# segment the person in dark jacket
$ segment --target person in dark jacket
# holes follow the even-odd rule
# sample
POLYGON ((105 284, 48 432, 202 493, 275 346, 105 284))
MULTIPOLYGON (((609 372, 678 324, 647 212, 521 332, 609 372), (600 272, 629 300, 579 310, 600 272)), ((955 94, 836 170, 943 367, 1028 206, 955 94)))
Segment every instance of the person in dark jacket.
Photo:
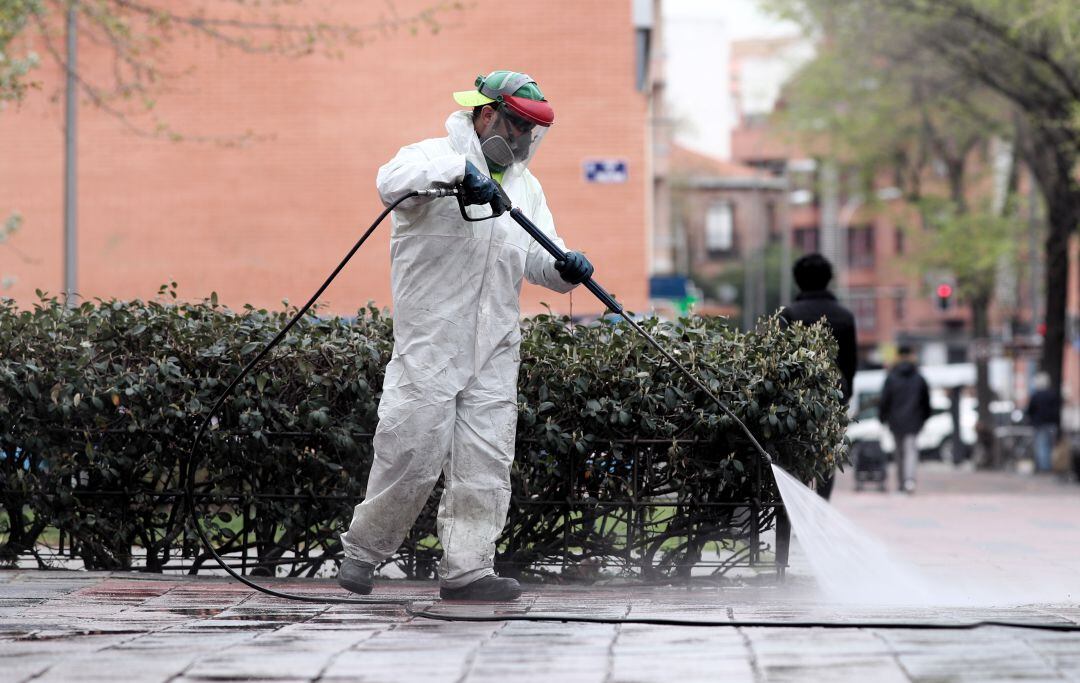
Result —
POLYGON ((1043 472, 1050 471, 1052 467, 1051 456, 1057 437, 1061 416, 1061 396, 1052 389, 1049 374, 1039 371, 1034 380, 1035 390, 1030 397, 1027 409, 1027 415, 1034 429, 1034 443, 1036 471, 1043 472))
POLYGON ((912 349, 907 346, 900 346, 898 362, 887 374, 882 393, 879 412, 881 422, 887 425, 894 437, 898 469, 898 486, 901 491, 914 494, 916 486, 916 471, 919 456, 916 438, 931 413, 928 383, 917 370, 912 349))
MULTIPOLYGON (((853 380, 856 368, 856 330, 854 316, 827 288, 833 276, 832 265, 822 254, 812 253, 799 258, 793 266, 793 277, 800 290, 794 303, 780 311, 781 319, 789 323, 800 322, 809 325, 823 320, 838 343, 838 352, 835 360, 841 376, 841 389, 845 405, 851 397, 853 380)), ((834 474, 830 474, 817 488, 818 493, 826 500, 830 497, 834 481, 834 474)))

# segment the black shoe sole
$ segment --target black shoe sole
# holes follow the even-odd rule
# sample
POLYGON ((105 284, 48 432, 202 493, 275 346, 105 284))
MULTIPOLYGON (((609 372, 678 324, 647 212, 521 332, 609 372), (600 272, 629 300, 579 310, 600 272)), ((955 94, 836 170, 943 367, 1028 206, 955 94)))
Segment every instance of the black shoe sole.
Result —
POLYGON ((452 590, 440 589, 440 598, 443 600, 473 602, 509 602, 518 600, 523 593, 520 589, 497 594, 471 595, 467 593, 459 594, 452 590))
POLYGON ((353 593, 361 595, 367 595, 371 593, 373 589, 373 585, 359 583, 346 580, 339 580, 337 584, 341 587, 353 593))

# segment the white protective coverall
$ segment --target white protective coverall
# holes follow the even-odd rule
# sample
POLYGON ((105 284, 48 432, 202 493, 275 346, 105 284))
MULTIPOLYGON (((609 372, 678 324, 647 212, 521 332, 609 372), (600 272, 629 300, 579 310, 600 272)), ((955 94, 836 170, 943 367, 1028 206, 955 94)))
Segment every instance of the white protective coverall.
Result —
MULTIPOLYGON (((445 486, 438 512, 438 535, 445 552, 439 570, 441 586, 459 588, 493 572, 495 542, 505 523, 510 497, 510 469, 515 449, 517 378, 520 361, 519 296, 523 278, 561 293, 573 289, 554 268, 554 259, 506 214, 480 223, 463 221, 455 198, 413 198, 393 211, 391 270, 394 311, 394 350, 386 368, 366 499, 355 508, 350 528, 341 538, 347 557, 376 564, 397 551, 443 472, 445 486)), ((458 111, 446 120, 447 136, 406 146, 377 173, 377 189, 386 206, 411 190, 452 186, 462 179, 467 159, 485 173, 488 168, 468 111, 458 111)), ((503 187, 513 203, 561 246, 541 186, 528 169, 504 178, 503 187)), ((486 206, 469 207, 475 216, 491 214, 486 206)))

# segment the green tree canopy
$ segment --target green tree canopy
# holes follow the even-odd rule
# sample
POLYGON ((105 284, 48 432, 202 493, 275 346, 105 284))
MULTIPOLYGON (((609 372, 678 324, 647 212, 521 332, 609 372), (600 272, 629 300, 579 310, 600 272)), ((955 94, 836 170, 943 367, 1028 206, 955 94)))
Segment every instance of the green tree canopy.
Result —
MULTIPOLYGON (((1047 207, 1048 231, 1046 242, 1046 329, 1042 365, 1060 387, 1063 361, 1068 264, 1068 237, 1080 224, 1080 189, 1075 176, 1080 150, 1080 54, 1077 43, 1080 35, 1080 7, 1072 0, 762 0, 766 6, 805 25, 838 55, 862 54, 862 60, 851 68, 873 67, 885 64, 924 75, 946 88, 937 90, 945 99, 932 109, 952 120, 955 112, 977 124, 988 102, 995 111, 994 98, 1008 103, 1016 114, 1014 118, 1020 155, 1034 174, 1047 207)), ((906 115, 889 122, 898 125, 879 129, 883 138, 905 125, 906 115)), ((950 126, 957 151, 964 149, 962 131, 950 126)), ((865 81, 850 79, 847 87, 866 85, 865 81)), ((872 135, 875 129, 869 122, 864 129, 872 135)), ((938 140, 937 149, 949 149, 938 140)))

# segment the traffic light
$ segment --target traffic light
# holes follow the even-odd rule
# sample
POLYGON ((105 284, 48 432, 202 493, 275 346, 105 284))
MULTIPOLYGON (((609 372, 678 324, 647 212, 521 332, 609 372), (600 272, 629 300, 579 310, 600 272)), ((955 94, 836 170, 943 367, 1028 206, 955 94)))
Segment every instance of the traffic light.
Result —
POLYGON ((936 289, 938 310, 945 311, 951 307, 953 292, 953 286, 948 283, 940 283, 936 289))

